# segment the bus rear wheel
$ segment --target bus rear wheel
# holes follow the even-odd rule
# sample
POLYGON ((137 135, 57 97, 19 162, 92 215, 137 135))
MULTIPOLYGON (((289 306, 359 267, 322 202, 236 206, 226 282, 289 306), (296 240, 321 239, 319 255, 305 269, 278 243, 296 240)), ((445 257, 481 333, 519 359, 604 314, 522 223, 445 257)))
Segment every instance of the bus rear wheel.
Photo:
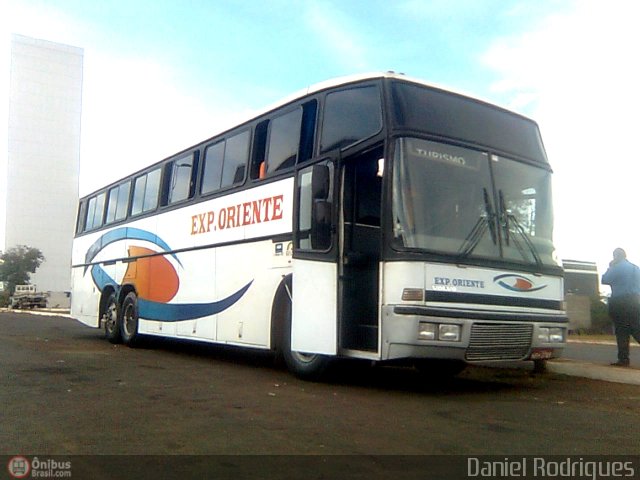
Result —
POLYGON ((283 333, 284 336, 282 344, 282 355, 289 371, 298 377, 302 379, 315 381, 320 379, 327 369, 329 365, 330 361, 329 357, 322 355, 292 351, 291 346, 291 336, 292 312, 291 301, 287 299, 285 315, 285 327, 283 333))
POLYGON ((138 332, 138 310, 137 297, 134 292, 129 292, 124 299, 122 305, 120 319, 120 332, 123 342, 129 346, 133 346, 138 342, 140 335, 138 332))
POLYGON ((116 344, 121 343, 122 339, 118 321, 119 313, 118 302, 115 292, 111 292, 107 299, 102 317, 105 331, 105 338, 111 343, 116 344))

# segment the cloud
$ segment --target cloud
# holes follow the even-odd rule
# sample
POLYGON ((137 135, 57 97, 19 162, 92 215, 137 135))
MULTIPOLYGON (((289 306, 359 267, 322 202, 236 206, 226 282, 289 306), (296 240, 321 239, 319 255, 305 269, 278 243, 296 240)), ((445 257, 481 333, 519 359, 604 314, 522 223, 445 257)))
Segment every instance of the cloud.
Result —
POLYGON ((230 127, 237 116, 230 106, 219 99, 203 99, 195 95, 191 96, 169 68, 153 60, 132 57, 124 58, 98 53, 94 55, 86 55, 83 100, 83 124, 81 154, 81 195, 177 152, 211 136, 226 127, 230 127))
POLYGON ((637 47, 640 43, 640 31, 637 27, 637 8, 632 2, 616 1, 605 2, 581 1, 573 3, 569 11, 550 15, 530 30, 521 34, 499 39, 483 54, 482 61, 497 74, 498 79, 492 87, 495 96, 506 100, 510 106, 531 116, 539 122, 550 159, 555 172, 556 240, 563 256, 597 260, 602 267, 614 246, 623 245, 640 261, 640 223, 635 220, 639 174, 637 149, 634 138, 638 135, 637 113, 640 109, 640 72, 636 65, 637 47))
POLYGON ((321 43, 331 58, 336 60, 350 72, 366 69, 368 64, 367 59, 367 53, 363 42, 356 33, 356 26, 345 17, 342 12, 326 2, 307 2, 306 4, 305 22, 321 43))
MULTIPOLYGON (((103 27, 80 21, 54 8, 41 5, 36 6, 14 3, 10 8, 12 23, 2 25, 9 45, 9 30, 20 34, 84 48, 83 100, 80 166, 80 194, 83 195, 207 138, 234 123, 246 112, 246 108, 236 106, 220 94, 213 93, 213 97, 203 98, 192 91, 185 78, 159 58, 138 56, 113 50, 106 40, 111 33, 103 27)), ((214 80, 208 82, 208 93, 217 92, 214 80)))

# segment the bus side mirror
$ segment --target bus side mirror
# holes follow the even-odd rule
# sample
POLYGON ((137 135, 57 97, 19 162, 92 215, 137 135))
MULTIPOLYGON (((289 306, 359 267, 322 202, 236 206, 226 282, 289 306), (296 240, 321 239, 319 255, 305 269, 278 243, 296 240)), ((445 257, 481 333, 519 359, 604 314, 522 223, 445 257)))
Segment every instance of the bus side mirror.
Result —
POLYGON ((330 186, 330 176, 329 167, 326 165, 314 165, 312 172, 312 200, 327 200, 329 196, 330 186))
POLYGON ((331 245, 331 215, 332 205, 329 199, 330 187, 330 171, 328 165, 314 165, 312 172, 312 207, 311 230, 310 234, 311 240, 311 245, 314 250, 327 250, 331 245))

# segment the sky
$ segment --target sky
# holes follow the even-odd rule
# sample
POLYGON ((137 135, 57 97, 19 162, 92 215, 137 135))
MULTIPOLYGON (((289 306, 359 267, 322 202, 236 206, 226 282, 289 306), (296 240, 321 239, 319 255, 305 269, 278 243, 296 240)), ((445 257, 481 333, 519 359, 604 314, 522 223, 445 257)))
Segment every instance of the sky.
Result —
MULTIPOLYGON (((10 34, 14 33, 84 48, 84 69, 81 147, 80 195, 84 194, 211 136, 296 91, 326 79, 356 73, 393 70, 481 98, 529 116, 538 122, 554 173, 555 241, 560 258, 596 261, 602 274, 615 247, 625 247, 630 259, 640 264, 640 219, 637 214, 640 154, 635 142, 640 130, 640 70, 637 59, 640 42, 640 9, 633 0, 395 0, 193 0, 189 1, 145 0, 0 0, 0 34, 4 45, 0 53, 0 91, 8 91, 10 34)), ((0 123, 0 169, 6 159, 7 125, 0 123)), ((0 118, 6 121, 8 94, 0 94, 0 118)), ((4 235, 3 213, 0 209, 0 241, 4 235)), ((0 177, 0 198, 4 197, 4 179, 0 177)))

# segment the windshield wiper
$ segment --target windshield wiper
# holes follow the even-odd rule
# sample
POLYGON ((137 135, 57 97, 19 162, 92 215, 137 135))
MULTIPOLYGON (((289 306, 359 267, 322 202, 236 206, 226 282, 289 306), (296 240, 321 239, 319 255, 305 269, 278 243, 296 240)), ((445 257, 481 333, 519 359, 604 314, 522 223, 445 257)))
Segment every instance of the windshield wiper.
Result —
POLYGON ((465 258, 469 256, 480 242, 488 227, 489 228, 492 241, 496 245, 495 215, 492 208, 487 189, 483 187, 483 195, 484 199, 485 213, 481 214, 459 249, 458 253, 461 258, 465 258))
POLYGON ((499 190, 499 209, 501 216, 501 225, 505 243, 508 247, 510 243, 509 228, 510 230, 509 219, 509 215, 508 215, 502 190, 499 190))
MULTIPOLYGON (((511 228, 511 223, 515 226, 514 230, 522 236, 524 242, 535 262, 537 266, 542 267, 542 261, 537 250, 530 237, 515 215, 506 209, 506 204, 502 190, 500 190, 499 195, 500 205, 501 225, 504 237, 505 245, 509 246, 511 238, 510 236, 511 228)), ((513 243, 523 259, 527 260, 528 257, 523 247, 516 237, 512 237, 513 243)))

